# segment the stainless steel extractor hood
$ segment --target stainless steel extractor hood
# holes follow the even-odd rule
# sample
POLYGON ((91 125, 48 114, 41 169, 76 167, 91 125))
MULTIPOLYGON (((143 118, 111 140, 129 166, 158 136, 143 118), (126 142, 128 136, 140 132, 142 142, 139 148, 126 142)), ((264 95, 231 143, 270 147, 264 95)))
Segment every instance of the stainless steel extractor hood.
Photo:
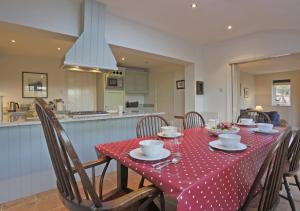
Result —
POLYGON ((63 68, 69 70, 96 72, 104 71, 117 70, 117 63, 115 58, 110 47, 107 43, 105 39, 105 5, 94 0, 84 0, 83 5, 83 30, 81 34, 74 44, 69 50, 66 54, 63 63, 63 68))

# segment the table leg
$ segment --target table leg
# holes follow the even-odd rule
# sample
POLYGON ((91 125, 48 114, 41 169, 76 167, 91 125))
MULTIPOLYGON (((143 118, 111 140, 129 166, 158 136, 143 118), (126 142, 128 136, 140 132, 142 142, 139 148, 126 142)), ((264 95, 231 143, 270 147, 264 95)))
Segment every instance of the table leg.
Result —
POLYGON ((128 168, 120 163, 120 162, 117 161, 117 189, 122 190, 127 190, 128 188, 128 168))

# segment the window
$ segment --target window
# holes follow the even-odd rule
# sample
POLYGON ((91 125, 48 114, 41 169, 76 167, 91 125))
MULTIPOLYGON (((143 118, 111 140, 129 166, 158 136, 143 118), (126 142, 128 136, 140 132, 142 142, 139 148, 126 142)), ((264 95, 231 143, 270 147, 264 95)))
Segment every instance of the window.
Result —
POLYGON ((289 79, 285 80, 275 80, 273 81, 272 92, 272 105, 275 106, 291 106, 291 83, 289 79))

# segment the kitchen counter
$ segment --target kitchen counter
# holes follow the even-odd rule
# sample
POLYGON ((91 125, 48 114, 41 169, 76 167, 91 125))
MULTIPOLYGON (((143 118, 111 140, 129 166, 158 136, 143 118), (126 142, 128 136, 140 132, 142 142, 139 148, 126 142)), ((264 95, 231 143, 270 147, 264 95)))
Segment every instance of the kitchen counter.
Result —
MULTIPOLYGON (((72 118, 67 115, 58 115, 57 117, 61 123, 74 122, 93 121, 99 120, 118 119, 127 118, 142 117, 148 115, 163 115, 166 113, 162 112, 153 112, 147 113, 141 112, 131 112, 133 113, 116 114, 112 114, 95 117, 72 118)), ((0 128, 5 127, 24 126, 41 124, 41 122, 37 119, 30 119, 20 118, 16 120, 11 120, 10 121, 8 117, 5 117, 3 122, 0 122, 0 128)))
MULTIPOLYGON (((0 141, 1 145, 0 150, 0 204, 7 201, 11 201, 16 199, 52 189, 56 187, 56 182, 43 131, 41 124, 38 120, 32 120, 26 121, 21 119, 13 122, 5 122, 0 124, 0 141)), ((152 114, 163 115, 163 112, 153 113, 142 113, 131 113, 120 115, 116 114, 105 116, 86 118, 73 119, 67 116, 59 115, 60 121, 75 149, 81 161, 83 162, 97 158, 94 145, 115 142, 136 138, 136 126, 141 117, 152 114)), ((116 170, 116 165, 114 161, 112 161, 107 172, 116 170)), ((102 167, 97 167, 97 175, 101 173, 102 167)))

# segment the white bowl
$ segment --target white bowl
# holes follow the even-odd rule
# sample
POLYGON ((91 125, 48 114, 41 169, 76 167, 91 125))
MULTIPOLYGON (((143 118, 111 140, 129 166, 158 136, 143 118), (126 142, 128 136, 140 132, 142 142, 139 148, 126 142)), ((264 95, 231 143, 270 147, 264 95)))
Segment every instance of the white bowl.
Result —
POLYGON ((249 118, 241 118, 240 121, 240 123, 245 124, 250 124, 254 123, 253 119, 249 118))
POLYGON ((273 128, 273 124, 265 123, 258 123, 257 125, 259 130, 262 131, 266 131, 267 132, 272 130, 273 128))
POLYGON ((234 146, 239 143, 240 143, 241 139, 241 136, 240 135, 232 134, 221 134, 217 137, 219 137, 219 139, 223 146, 228 147, 234 146))
POLYGON ((169 136, 167 135, 172 135, 176 133, 177 131, 177 127, 171 126, 163 126, 162 125, 161 130, 163 134, 169 136))
POLYGON ((163 148, 164 144, 164 142, 159 140, 144 140, 139 142, 140 148, 145 156, 150 157, 151 157, 155 156, 159 154, 161 149, 163 148))

